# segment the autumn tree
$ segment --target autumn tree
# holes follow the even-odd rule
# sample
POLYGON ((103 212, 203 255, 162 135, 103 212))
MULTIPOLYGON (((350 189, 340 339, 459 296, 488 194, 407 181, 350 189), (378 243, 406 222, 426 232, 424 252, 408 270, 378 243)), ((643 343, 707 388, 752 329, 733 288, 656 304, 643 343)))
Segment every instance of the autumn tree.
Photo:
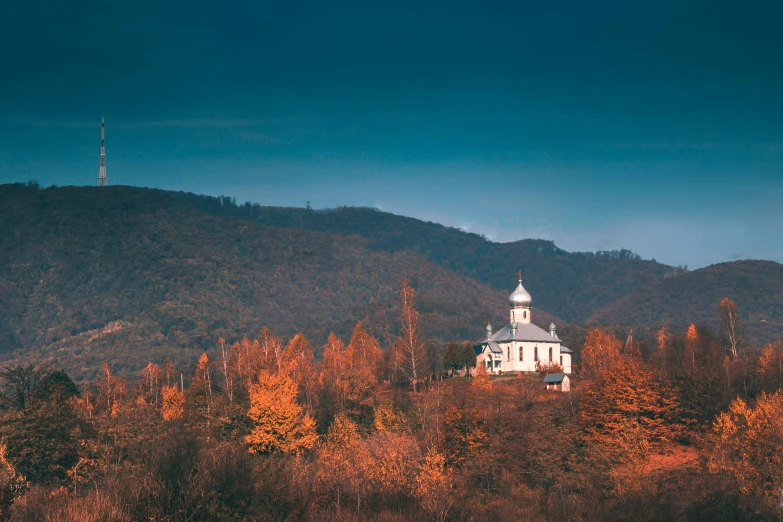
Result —
POLYGON ((158 400, 161 371, 159 366, 151 362, 149 362, 147 366, 141 372, 144 391, 145 395, 150 398, 152 403, 157 404, 158 400))
POLYGON ((414 307, 416 298, 415 291, 411 286, 408 279, 404 279, 401 291, 402 312, 400 318, 401 326, 400 335, 396 343, 400 361, 400 368, 411 385, 414 392, 416 392, 418 383, 426 373, 426 366, 424 348, 420 338, 420 319, 419 314, 414 307))
POLYGON ((185 398, 183 392, 175 385, 169 386, 164 386, 161 390, 161 413, 163 420, 168 421, 176 420, 182 418, 184 411, 185 398))
POLYGON ((490 391, 493 386, 490 375, 485 364, 478 364, 473 373, 473 378, 471 384, 471 388, 478 393, 482 393, 490 391))
POLYGON ((314 351, 310 343, 303 334, 297 333, 289 342, 283 354, 283 358, 282 369, 298 386, 303 396, 303 402, 309 405, 312 405, 313 394, 314 390, 314 380, 313 367, 314 351))
POLYGON ((164 381, 166 386, 170 386, 177 381, 177 371, 175 366, 171 360, 167 356, 164 360, 163 364, 160 369, 161 380, 164 381))
POLYGON ((446 467, 446 458, 432 446, 427 452, 415 478, 414 495, 419 501, 422 508, 437 520, 445 520, 453 501, 450 492, 451 477, 446 467))
POLYGON ((106 362, 102 367, 101 377, 96 383, 100 391, 99 404, 106 407, 106 411, 113 416, 118 415, 125 400, 126 390, 126 384, 125 380, 114 375, 106 362))
POLYGON ((272 453, 278 451, 285 453, 295 453, 312 447, 317 440, 314 421, 310 416, 304 413, 302 407, 296 402, 299 391, 296 382, 287 374, 272 374, 267 371, 261 371, 256 382, 250 386, 250 408, 247 414, 253 423, 252 431, 245 439, 252 453, 272 453))
POLYGON ((421 455, 415 440, 409 435, 385 431, 374 434, 364 442, 367 453, 367 457, 363 464, 364 474, 373 490, 379 493, 378 497, 403 497, 412 493, 417 470, 421 455))
POLYGON ((591 328, 587 333, 582 352, 582 360, 584 371, 590 375, 597 375, 612 368, 620 359, 620 355, 622 348, 622 342, 613 335, 600 328, 591 328))
POLYGON ((731 356, 736 360, 742 348, 743 340, 741 324, 737 308, 734 302, 727 298, 721 300, 719 307, 719 321, 724 341, 731 356))
POLYGON ((374 427, 376 431, 387 431, 400 433, 408 431, 408 422, 404 414, 400 411, 390 402, 385 402, 377 405, 374 409, 374 427))
POLYGON ((779 509, 783 487, 783 392, 778 391, 773 394, 762 393, 753 407, 740 398, 734 400, 727 411, 719 415, 714 424, 714 441, 716 451, 712 453, 710 463, 713 468, 731 474, 737 481, 743 494, 750 495, 759 494, 766 500, 770 507, 779 509))
POLYGON ((188 412, 190 421, 194 424, 200 427, 207 440, 210 436, 210 432, 214 411, 214 389, 213 376, 214 370, 212 360, 204 352, 199 359, 193 376, 185 392, 185 405, 188 412))
POLYGON ((687 370, 688 375, 692 378, 697 369, 696 358, 700 349, 701 341, 695 324, 691 324, 686 333, 685 356, 684 366, 687 370))
POLYGON ((758 365, 757 369, 761 386, 761 389, 770 393, 777 391, 783 387, 783 342, 779 341, 766 345, 763 350, 758 360, 758 365))
POLYGON ((629 424, 638 424, 650 441, 669 441, 679 432, 678 419, 678 404, 676 391, 656 377, 653 371, 640 361, 631 359, 618 359, 610 369, 603 370, 591 384, 580 402, 580 422, 588 434, 596 440, 610 445, 620 434, 627 432, 629 424))
POLYGON ((333 495, 339 517, 342 504, 350 502, 356 506, 357 514, 361 508, 361 500, 367 489, 368 484, 363 469, 366 465, 367 455, 356 424, 345 415, 339 414, 335 418, 328 431, 326 439, 318 449, 316 457, 317 470, 315 479, 317 487, 333 495), (348 495, 354 497, 347 500, 348 495))
POLYGON ((257 340, 258 344, 258 349, 257 356, 248 360, 247 367, 250 376, 255 377, 261 370, 265 369, 271 372, 278 372, 282 371, 284 360, 284 347, 281 339, 272 334, 271 330, 265 326, 262 330, 257 340))
POLYGON ((444 417, 444 433, 443 452, 449 464, 459 465, 469 458, 473 458, 482 450, 488 446, 488 437, 483 425, 484 424, 482 412, 477 408, 451 406, 447 408, 444 417))
POLYGON ((656 333, 656 344, 658 349, 655 357, 660 363, 660 367, 665 373, 667 368, 667 364, 670 357, 671 335, 668 328, 666 326, 662 326, 656 333))
POLYGON ((376 377, 376 381, 381 380, 383 373, 383 352, 381 351, 379 342, 362 327, 361 320, 356 325, 353 332, 346 351, 349 360, 352 367, 362 366, 371 372, 376 377))

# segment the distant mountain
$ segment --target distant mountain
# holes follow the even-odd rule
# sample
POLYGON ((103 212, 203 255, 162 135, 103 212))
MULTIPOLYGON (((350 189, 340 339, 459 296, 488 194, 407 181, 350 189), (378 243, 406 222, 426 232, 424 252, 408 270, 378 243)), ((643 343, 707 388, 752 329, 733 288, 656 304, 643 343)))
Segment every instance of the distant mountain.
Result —
MULTIPOLYGON (((506 299, 510 290, 500 291, 459 275, 415 252, 374 250, 363 237, 267 226, 214 198, 128 187, 42 189, 18 185, 0 186, 0 341, 6 358, 55 362, 80 377, 93 375, 107 359, 119 367, 138 370, 150 359, 160 360, 167 355, 185 361, 206 347, 214 347, 219 336, 230 340, 257 335, 265 324, 282 336, 302 331, 318 346, 331 331, 348 336, 357 320, 363 320, 371 331, 388 344, 397 328, 398 294, 403 277, 409 277, 420 295, 417 307, 421 312, 426 335, 441 339, 473 339, 480 336, 488 319, 507 317, 506 299)), ((538 312, 539 322, 547 325, 553 316, 538 312)))
POLYGON ((561 250, 551 240, 529 239, 508 243, 494 243, 479 235, 440 225, 365 208, 343 208, 325 212, 294 208, 264 207, 244 207, 255 221, 274 226, 362 236, 367 239, 369 246, 375 250, 395 252, 400 251, 415 252, 457 273, 506 292, 514 285, 518 270, 523 269, 525 286, 532 294, 537 306, 569 322, 584 322, 600 307, 626 296, 631 290, 660 280, 678 269, 652 261, 629 258, 610 259, 561 250))
POLYGON ((527 240, 502 244, 453 228, 365 208, 323 210, 237 205, 230 199, 133 187, 66 187, 41 189, 33 185, 0 185, 0 358, 52 362, 82 378, 92 376, 105 359, 129 371, 138 371, 149 359, 159 361, 165 356, 188 361, 222 336, 230 340, 256 335, 265 324, 283 336, 302 330, 318 346, 331 330, 346 337, 359 319, 387 345, 397 331, 398 293, 402 279, 408 276, 418 291, 426 336, 437 339, 477 339, 489 319, 497 326, 508 321, 506 299, 516 283, 516 270, 524 270, 524 282, 539 310, 534 316, 540 325, 597 322, 628 325, 639 321, 683 323, 713 317, 719 298, 727 295, 756 320, 778 318, 781 278, 777 264, 756 265, 728 264, 720 292, 704 292, 701 270, 688 273, 663 264, 626 257, 616 259, 566 252, 547 240, 527 240))
POLYGON ((783 265, 774 262, 746 260, 719 264, 665 278, 653 284, 642 286, 633 290, 626 296, 595 311, 587 322, 595 324, 643 324, 651 326, 666 324, 686 324, 693 322, 717 327, 718 303, 725 297, 732 299, 738 307, 745 324, 746 335, 750 340, 769 341, 783 336, 783 265))

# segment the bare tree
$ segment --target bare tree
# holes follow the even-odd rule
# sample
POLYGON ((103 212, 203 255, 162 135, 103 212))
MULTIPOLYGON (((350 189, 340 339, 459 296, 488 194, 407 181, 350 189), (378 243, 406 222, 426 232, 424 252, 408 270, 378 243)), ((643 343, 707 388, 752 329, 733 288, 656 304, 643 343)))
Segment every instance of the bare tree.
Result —
POLYGON ((737 358, 742 348, 743 339, 741 325, 739 315, 735 303, 728 298, 724 298, 720 303, 719 308, 719 320, 723 337, 731 354, 732 358, 737 358))
POLYGON ((45 365, 36 367, 32 365, 25 366, 11 363, 0 371, 0 381, 2 381, 2 394, 10 399, 14 407, 20 410, 24 408, 28 400, 39 383, 44 378, 52 372, 51 368, 45 365))
POLYGON ((401 359, 400 366, 403 373, 408 379, 416 393, 418 382, 426 372, 426 358, 423 344, 420 339, 420 320, 419 313, 414 309, 415 299, 415 291, 410 285, 408 279, 404 279, 401 292, 402 312, 400 317, 401 323, 401 329, 398 343, 399 355, 401 359))
POLYGON ((220 348, 222 367, 224 390, 228 398, 229 404, 233 404, 233 380, 228 367, 228 352, 226 348, 226 344, 225 339, 221 337, 218 341, 220 348))

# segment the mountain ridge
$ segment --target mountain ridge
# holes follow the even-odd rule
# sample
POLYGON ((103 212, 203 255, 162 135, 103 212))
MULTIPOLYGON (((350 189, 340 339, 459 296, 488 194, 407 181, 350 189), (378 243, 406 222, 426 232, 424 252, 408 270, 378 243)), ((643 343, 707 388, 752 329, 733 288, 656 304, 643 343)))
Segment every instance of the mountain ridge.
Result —
MULTIPOLYGON (((359 319, 388 346, 395 334, 400 282, 408 276, 418 291, 426 338, 476 340, 488 320, 500 325, 507 321, 507 297, 515 285, 517 269, 525 270, 524 284, 533 296, 538 324, 631 324, 644 318, 654 325, 659 319, 687 322, 705 320, 718 307, 708 299, 682 298, 673 314, 654 317, 637 313, 646 294, 668 299, 673 281, 698 281, 684 286, 691 294, 718 275, 745 317, 757 319, 775 309, 773 288, 783 287, 783 278, 776 269, 764 272, 766 292, 755 300, 731 295, 743 287, 732 283, 732 266, 754 278, 753 267, 728 264, 727 272, 682 272, 661 263, 630 258, 611 259, 564 251, 548 240, 532 239, 497 244, 479 235, 433 223, 359 207, 344 207, 323 211, 233 203, 231 199, 135 187, 51 187, 18 184, 0 186, 0 353, 10 358, 53 362, 78 370, 77 377, 87 376, 101 357, 119 362, 124 368, 143 367, 147 360, 210 349, 220 335, 228 339, 257 335, 263 325, 284 336, 303 330, 318 346, 331 330, 345 336, 359 319), (111 324, 124 326, 87 342, 81 333, 101 331, 111 324)), ((778 316, 772 313, 768 330, 774 335, 778 316)))

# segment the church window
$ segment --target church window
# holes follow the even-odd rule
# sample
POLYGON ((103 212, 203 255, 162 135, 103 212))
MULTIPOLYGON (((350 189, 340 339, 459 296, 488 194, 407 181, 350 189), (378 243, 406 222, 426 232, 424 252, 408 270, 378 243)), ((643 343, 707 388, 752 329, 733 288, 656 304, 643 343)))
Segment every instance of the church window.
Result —
POLYGON ((519 348, 519 361, 521 362, 524 360, 523 355, 523 348, 521 345, 519 348))
POLYGON ((538 348, 536 345, 534 348, 534 361, 538 361, 539 360, 538 355, 538 348))
POLYGON ((527 318, 526 313, 526 311, 523 311, 523 319, 526 319, 527 318))
POLYGON ((510 347, 507 347, 507 361, 510 361, 510 347))
POLYGON ((561 354, 560 359, 560 365, 563 366, 563 358, 561 354))
POLYGON ((550 346, 549 351, 549 362, 551 363, 553 360, 553 350, 550 346))

